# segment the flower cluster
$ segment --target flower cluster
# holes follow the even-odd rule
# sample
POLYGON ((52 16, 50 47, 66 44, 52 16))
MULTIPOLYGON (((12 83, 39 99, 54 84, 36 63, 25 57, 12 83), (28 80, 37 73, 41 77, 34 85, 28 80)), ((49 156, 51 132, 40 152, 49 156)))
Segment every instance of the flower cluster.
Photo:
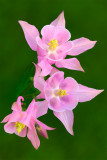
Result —
POLYGON ((12 109, 12 113, 8 115, 3 119, 2 123, 6 123, 4 127, 5 132, 12 134, 13 133, 21 137, 25 137, 26 135, 36 149, 40 146, 40 141, 38 137, 37 132, 44 137, 48 139, 47 130, 51 130, 56 129, 48 126, 38 120, 38 118, 44 115, 48 112, 48 108, 53 111, 54 116, 58 118, 63 124, 68 132, 73 136, 73 123, 74 119, 73 110, 78 104, 80 102, 90 101, 92 99, 102 92, 104 90, 99 90, 87 87, 81 84, 78 84, 76 80, 72 77, 68 77, 64 78, 64 72, 57 69, 58 68, 66 68, 71 70, 75 70, 84 71, 79 62, 77 58, 72 58, 66 59, 66 55, 76 56, 82 53, 91 48, 95 45, 96 41, 91 41, 88 39, 83 37, 72 41, 70 40, 71 36, 70 32, 65 28, 65 23, 64 12, 63 12, 49 25, 44 26, 41 31, 42 38, 41 39, 38 31, 36 27, 24 21, 19 21, 24 33, 27 42, 31 49, 37 52, 38 63, 36 65, 34 62, 35 70, 35 74, 33 79, 33 83, 34 87, 40 91, 40 94, 35 96, 35 97, 31 102, 28 107, 24 112, 23 109, 23 103, 24 99, 22 95, 18 97, 16 102, 14 102, 11 108, 12 109), (57 68, 53 67, 53 63, 57 67, 57 68), (48 76, 48 79, 43 77, 48 76))

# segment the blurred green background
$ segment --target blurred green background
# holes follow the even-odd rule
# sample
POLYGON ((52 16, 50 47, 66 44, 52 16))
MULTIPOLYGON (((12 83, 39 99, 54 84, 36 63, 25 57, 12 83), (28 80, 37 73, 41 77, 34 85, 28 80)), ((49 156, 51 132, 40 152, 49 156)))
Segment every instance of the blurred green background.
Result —
POLYGON ((66 21, 66 28, 71 32, 72 36, 72 40, 77 38, 84 37, 88 38, 91 40, 96 40, 98 41, 94 48, 82 54, 77 57, 80 61, 82 66, 85 70, 85 73, 79 72, 78 71, 64 70, 66 72, 66 76, 72 76, 80 83, 87 86, 98 89, 106 89, 103 93, 90 102, 81 103, 75 108, 74 113, 75 117, 74 124, 74 136, 71 136, 65 129, 58 119, 54 117, 50 110, 47 115, 43 116, 41 120, 50 126, 58 128, 53 131, 49 131, 49 140, 40 137, 41 143, 40 148, 36 151, 33 147, 30 142, 27 138, 21 138, 15 135, 11 135, 4 132, 3 124, 0 125, 0 160, 8 160, 12 159, 19 160, 40 160, 44 159, 49 160, 106 160, 107 158, 107 91, 106 93, 107 85, 107 0, 58 0, 53 1, 49 0, 19 0, 15 1, 11 0, 0 0, 0 121, 8 114, 11 112, 11 105, 16 99, 17 94, 19 85, 24 73, 26 72, 26 68, 33 62, 36 62, 37 57, 36 52, 32 51, 27 44, 25 40, 24 35, 20 26, 18 23, 18 20, 23 20, 28 22, 36 26, 40 31, 43 26, 52 22, 64 9, 66 21))

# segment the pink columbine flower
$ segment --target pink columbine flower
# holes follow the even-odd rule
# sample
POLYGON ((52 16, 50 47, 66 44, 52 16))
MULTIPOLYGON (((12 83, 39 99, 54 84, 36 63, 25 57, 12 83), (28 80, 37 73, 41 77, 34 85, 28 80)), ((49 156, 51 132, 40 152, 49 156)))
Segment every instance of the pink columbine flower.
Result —
POLYGON ((42 39, 40 38, 39 33, 35 26, 31 25, 26 22, 22 21, 19 21, 20 24, 24 32, 26 40, 31 48, 32 50, 37 51, 38 57, 38 64, 42 69, 42 75, 44 76, 48 75, 51 71, 52 70, 52 66, 50 65, 54 64, 59 68, 66 68, 75 70, 79 70, 84 71, 81 66, 79 62, 76 58, 65 59, 66 56, 68 55, 75 56, 80 54, 91 48, 95 45, 96 41, 91 41, 88 39, 83 37, 79 39, 71 41, 69 41, 71 37, 71 35, 69 31, 65 28, 65 23, 64 12, 62 12, 57 18, 56 20, 55 20, 49 25, 44 26, 41 31, 42 39))
POLYGON ((35 65, 36 69, 35 75, 34 78, 34 87, 41 91, 41 93, 38 98, 43 98, 47 100, 48 102, 48 108, 52 109, 54 111, 61 112, 67 109, 68 110, 72 110, 77 106, 78 102, 82 102, 89 101, 102 92, 104 90, 98 90, 91 88, 89 88, 80 84, 78 84, 76 80, 71 77, 68 77, 64 79, 64 72, 60 71, 57 71, 53 73, 51 77, 50 77, 45 81, 43 77, 41 75, 41 68, 37 65, 35 65))
POLYGON ((53 128, 51 128, 39 121, 40 120, 36 119, 46 113, 45 112, 44 110, 41 110, 41 105, 33 99, 28 108, 26 111, 22 111, 22 107, 20 106, 24 103, 21 103, 21 100, 24 101, 24 98, 20 96, 19 96, 17 100, 17 102, 13 103, 12 108, 13 112, 4 118, 2 122, 3 123, 7 122, 4 126, 5 133, 6 132, 12 134, 14 133, 19 136, 21 137, 25 137, 27 132, 27 136, 28 138, 31 142, 33 146, 34 146, 37 150, 40 144, 40 141, 37 134, 36 130, 38 130, 39 134, 44 137, 48 139, 47 130, 53 130, 53 128), (36 124, 36 128, 35 130, 35 126, 36 124), (28 127, 28 132, 27 130, 28 127))
POLYGON ((68 77, 64 79, 64 72, 58 71, 54 72, 50 78, 45 81, 41 75, 40 72, 40 67, 36 65, 36 72, 34 78, 34 84, 35 88, 39 89, 42 92, 36 98, 40 99, 44 98, 45 99, 44 102, 46 103, 46 107, 44 104, 42 107, 49 108, 54 111, 54 115, 62 122, 67 130, 70 134, 73 134, 73 128, 72 130, 73 123, 73 119, 74 119, 72 110, 77 106, 78 102, 82 102, 89 101, 95 97, 103 91, 104 90, 98 90, 91 88, 89 88, 80 84, 78 84, 76 80, 70 77, 68 77))

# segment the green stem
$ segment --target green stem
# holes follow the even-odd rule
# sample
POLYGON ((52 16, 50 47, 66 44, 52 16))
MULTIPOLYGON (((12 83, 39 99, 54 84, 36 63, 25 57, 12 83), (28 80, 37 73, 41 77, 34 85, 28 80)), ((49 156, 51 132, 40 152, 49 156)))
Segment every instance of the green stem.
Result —
POLYGON ((33 94, 24 95, 24 98, 29 98, 35 96, 36 98, 37 93, 33 93, 33 94))

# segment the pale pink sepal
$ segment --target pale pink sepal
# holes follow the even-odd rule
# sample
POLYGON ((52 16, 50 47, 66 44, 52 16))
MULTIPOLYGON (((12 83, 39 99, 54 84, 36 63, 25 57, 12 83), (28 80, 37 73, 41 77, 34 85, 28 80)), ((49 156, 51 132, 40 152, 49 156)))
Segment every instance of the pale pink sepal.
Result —
POLYGON ((36 129, 34 128, 31 130, 29 127, 27 135, 28 138, 31 142, 34 147, 34 148, 38 149, 40 145, 40 141, 37 134, 36 129))
POLYGON ((27 127, 25 125, 25 127, 19 134, 19 135, 18 134, 16 130, 15 131, 16 136, 17 135, 21 137, 25 137, 27 132, 27 127))
POLYGON ((15 123, 14 122, 12 123, 7 122, 4 126, 5 133, 6 132, 10 134, 14 133, 16 129, 14 126, 15 126, 15 123))
POLYGON ((64 11, 50 24, 52 25, 56 26, 54 27, 61 26, 65 27, 65 20, 64 15, 64 11))
POLYGON ((47 113, 48 109, 48 103, 45 99, 44 101, 35 102, 35 104, 37 107, 37 109, 36 118, 40 117, 47 113))
MULTIPOLYGON (((60 71, 55 73, 49 78, 48 84, 49 82, 50 87, 54 89, 57 88, 58 88, 58 87, 62 80, 64 80, 64 72, 60 71)), ((45 84, 45 86, 46 91, 47 89, 45 84)))
POLYGON ((42 92, 37 96, 36 95, 36 99, 44 99, 45 98, 44 91, 42 92))
POLYGON ((11 116, 11 114, 8 115, 3 119, 1 123, 3 123, 8 122, 11 116))
POLYGON ((37 46, 36 37, 39 36, 39 33, 37 29, 34 25, 30 25, 30 24, 24 21, 20 21, 22 20, 18 21, 22 28, 25 36, 25 38, 28 44, 32 50, 37 51, 37 46))
POLYGON ((51 76, 55 73, 60 71, 54 67, 53 67, 50 73, 50 77, 51 76))
POLYGON ((64 59, 57 62, 54 64, 59 68, 65 68, 73 70, 77 70, 85 72, 84 71, 82 67, 81 67, 80 63, 77 58, 72 58, 68 59, 64 59))
POLYGON ((82 102, 89 101, 98 95, 105 90, 99 90, 87 87, 80 84, 79 85, 79 92, 77 93, 79 98, 79 102, 82 102))
POLYGON ((63 112, 53 112, 56 117, 62 122, 68 132, 72 135, 74 135, 73 130, 73 126, 74 116, 72 111, 69 111, 67 110, 63 112))
MULTIPOLYGON (((40 144, 40 142, 38 136, 36 132, 36 129, 41 129, 42 127, 42 133, 40 134, 45 133, 45 138, 47 138, 46 132, 47 134, 46 130, 51 130, 54 128, 51 128, 41 122, 37 120, 37 117, 41 116, 47 112, 47 108, 46 106, 46 110, 41 108, 41 106, 39 103, 38 107, 35 101, 35 99, 33 99, 31 103, 29 105, 26 111, 22 111, 22 109, 20 109, 16 106, 20 106, 21 108, 20 104, 21 106, 21 99, 25 100, 23 98, 23 97, 19 96, 21 97, 18 97, 17 102, 13 103, 18 105, 14 106, 16 105, 12 106, 12 110, 13 110, 11 114, 5 117, 3 121, 2 122, 2 123, 7 122, 4 126, 5 133, 6 132, 12 134, 14 133, 19 136, 21 137, 25 137, 26 135, 27 129, 28 131, 27 136, 28 138, 31 142, 33 146, 34 146, 37 150, 40 144), (16 122, 19 122, 25 125, 23 129, 21 130, 19 134, 18 133, 17 129, 15 125, 16 125, 16 122), (36 124, 36 128, 35 130, 35 126, 36 124), (38 126, 39 124, 39 128, 38 126)), ((42 107, 44 107, 42 101, 41 104, 42 102, 42 107)), ((44 106, 46 103, 45 101, 44 106)))
POLYGON ((49 73, 50 75, 50 73, 52 69, 52 67, 47 60, 43 59, 45 60, 43 60, 37 64, 42 68, 41 76, 42 75, 43 76, 47 76, 49 73))
MULTIPOLYGON (((35 99, 32 100, 27 109, 26 112, 27 117, 26 117, 26 121, 28 120, 29 121, 29 119, 33 119, 31 117, 35 117, 36 116, 37 110, 38 109, 35 103, 35 99), (30 118, 29 117, 30 117, 30 118)), ((26 123, 26 124, 29 124, 29 123, 26 123)))
POLYGON ((45 82, 44 78, 43 78, 40 66, 39 66, 34 63, 35 67, 35 71, 34 80, 34 87, 41 91, 43 91, 44 86, 45 82))
POLYGON ((91 41, 88 39, 83 37, 72 41, 73 42, 73 46, 71 50, 66 54, 70 55, 75 56, 80 54, 92 48, 93 48, 97 41, 91 41))

